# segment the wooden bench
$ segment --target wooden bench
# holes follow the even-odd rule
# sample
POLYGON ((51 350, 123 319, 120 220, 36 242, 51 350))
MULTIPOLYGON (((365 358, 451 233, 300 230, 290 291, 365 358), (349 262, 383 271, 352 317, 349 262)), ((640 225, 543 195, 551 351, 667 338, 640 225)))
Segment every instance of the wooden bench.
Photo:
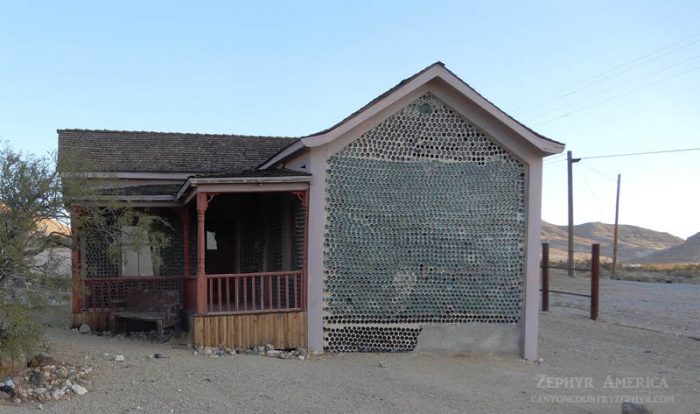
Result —
POLYGON ((164 329, 175 326, 179 320, 180 302, 180 293, 176 290, 130 289, 127 293, 123 311, 113 312, 110 316, 112 334, 117 334, 119 321, 123 319, 131 320, 135 320, 155 323, 160 338, 163 339, 164 329))

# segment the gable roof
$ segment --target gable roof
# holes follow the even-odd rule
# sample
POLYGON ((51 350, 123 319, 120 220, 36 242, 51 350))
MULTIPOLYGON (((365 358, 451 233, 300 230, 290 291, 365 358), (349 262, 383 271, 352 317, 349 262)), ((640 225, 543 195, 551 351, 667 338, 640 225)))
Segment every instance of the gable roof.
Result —
POLYGON ((296 140, 292 138, 236 135, 126 131, 71 129, 59 129, 58 145, 59 163, 71 160, 88 163, 85 168, 97 173, 132 172, 159 173, 217 174, 228 173, 234 174, 253 169, 273 154, 296 140))
POLYGON ((393 95, 405 94, 436 78, 440 78, 457 89, 468 98, 474 101, 497 119, 512 129, 519 135, 546 154, 560 153, 563 149, 564 144, 540 134, 518 121, 487 99, 446 67, 444 63, 438 61, 400 82, 333 126, 319 132, 304 137, 279 151, 260 165, 259 169, 265 169, 284 159, 306 147, 312 147, 325 144, 331 141, 366 119, 372 116, 382 109, 389 105, 393 95))
POLYGON ((179 173, 186 176, 192 176, 204 174, 233 175, 250 170, 264 170, 307 147, 322 145, 331 141, 377 113, 409 92, 437 78, 446 82, 487 111, 498 120, 545 154, 559 153, 564 149, 563 144, 536 132, 513 118, 484 97, 452 72, 441 62, 436 62, 397 84, 333 126, 322 131, 299 138, 213 134, 73 129, 59 129, 59 163, 72 157, 90 164, 82 166, 94 173, 179 173))

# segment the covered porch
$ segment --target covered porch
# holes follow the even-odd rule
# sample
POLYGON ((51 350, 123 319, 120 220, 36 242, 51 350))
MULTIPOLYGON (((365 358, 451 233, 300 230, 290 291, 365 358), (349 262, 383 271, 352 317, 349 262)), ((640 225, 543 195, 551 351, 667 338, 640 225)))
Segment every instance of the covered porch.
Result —
POLYGON ((173 244, 161 254, 162 265, 145 270, 122 264, 115 266, 98 265, 99 254, 92 252, 94 243, 77 228, 73 228, 73 325, 85 323, 98 330, 109 329, 109 314, 124 310, 130 290, 174 290, 179 291, 182 328, 186 329, 194 346, 217 346, 233 348, 244 348, 271 343, 280 349, 306 346, 306 280, 308 209, 308 176, 289 179, 231 178, 215 177, 189 179, 177 195, 178 205, 144 206, 168 218, 172 227, 173 244))

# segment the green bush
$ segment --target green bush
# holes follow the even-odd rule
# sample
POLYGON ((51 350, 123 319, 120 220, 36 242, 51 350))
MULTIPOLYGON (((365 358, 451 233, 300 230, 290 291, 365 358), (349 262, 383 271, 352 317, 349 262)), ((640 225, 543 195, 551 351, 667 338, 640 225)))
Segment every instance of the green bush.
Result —
POLYGON ((26 359, 27 356, 32 355, 37 348, 43 335, 43 326, 31 318, 28 307, 21 304, 0 305, 0 360, 6 361, 10 360, 14 361, 26 359))

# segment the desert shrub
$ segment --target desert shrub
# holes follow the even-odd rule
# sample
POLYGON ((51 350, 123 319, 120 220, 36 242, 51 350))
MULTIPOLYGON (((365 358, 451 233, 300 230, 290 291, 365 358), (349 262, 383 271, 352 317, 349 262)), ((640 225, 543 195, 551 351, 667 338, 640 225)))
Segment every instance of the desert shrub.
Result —
POLYGON ((41 324, 32 320, 29 311, 28 306, 21 304, 15 303, 0 306, 0 360, 21 360, 25 359, 27 355, 32 355, 38 346, 43 334, 43 328, 41 324))

